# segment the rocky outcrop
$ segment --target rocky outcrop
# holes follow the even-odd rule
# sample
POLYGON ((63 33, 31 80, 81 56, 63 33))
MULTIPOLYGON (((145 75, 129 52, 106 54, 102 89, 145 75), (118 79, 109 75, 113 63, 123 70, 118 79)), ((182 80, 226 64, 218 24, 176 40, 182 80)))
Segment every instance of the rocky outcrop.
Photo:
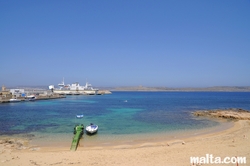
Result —
POLYGON ((7 149, 11 148, 12 149, 16 149, 20 150, 22 149, 26 149, 28 144, 28 140, 19 139, 11 138, 1 138, 0 141, 0 153, 1 155, 1 151, 2 151, 7 148, 7 149))
POLYGON ((211 110, 199 111, 193 112, 193 115, 198 116, 202 116, 218 118, 230 119, 241 120, 250 120, 250 112, 248 110, 238 109, 227 109, 223 110, 211 110))

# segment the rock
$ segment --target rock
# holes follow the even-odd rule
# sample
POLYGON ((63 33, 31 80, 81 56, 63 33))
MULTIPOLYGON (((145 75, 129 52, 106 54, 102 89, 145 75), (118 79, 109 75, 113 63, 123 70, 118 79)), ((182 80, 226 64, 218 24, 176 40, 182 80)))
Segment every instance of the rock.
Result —
POLYGON ((224 110, 213 110, 199 111, 193 112, 193 115, 198 116, 214 117, 217 118, 231 119, 238 120, 250 120, 250 112, 246 110, 240 109, 228 109, 224 110))

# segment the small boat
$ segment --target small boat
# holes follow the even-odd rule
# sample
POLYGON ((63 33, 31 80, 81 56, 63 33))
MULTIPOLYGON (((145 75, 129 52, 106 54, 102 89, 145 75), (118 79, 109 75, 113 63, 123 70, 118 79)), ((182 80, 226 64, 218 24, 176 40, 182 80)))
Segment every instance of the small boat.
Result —
POLYGON ((11 99, 8 101, 13 102, 20 102, 22 100, 18 99, 11 99))
POLYGON ((37 98, 33 95, 29 95, 31 96, 27 96, 26 99, 28 101, 35 101, 36 99, 37 98))
POLYGON ((85 116, 82 114, 78 114, 77 116, 76 114, 76 118, 83 118, 85 116))
POLYGON ((71 148, 72 151, 76 151, 77 148, 80 140, 84 132, 84 125, 82 124, 78 124, 80 125, 76 125, 74 128, 74 136, 72 141, 71 148))
POLYGON ((98 130, 98 125, 96 125, 92 123, 89 124, 91 125, 86 126, 86 130, 85 128, 87 134, 95 134, 98 130))
POLYGON ((78 124, 80 125, 75 125, 74 130, 74 132, 72 133, 76 134, 77 132, 78 131, 79 131, 81 136, 83 135, 84 131, 84 125, 82 124, 78 124))

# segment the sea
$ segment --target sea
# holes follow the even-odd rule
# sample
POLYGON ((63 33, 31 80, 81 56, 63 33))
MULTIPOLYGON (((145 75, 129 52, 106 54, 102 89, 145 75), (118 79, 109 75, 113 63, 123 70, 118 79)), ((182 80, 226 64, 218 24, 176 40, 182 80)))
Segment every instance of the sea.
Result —
POLYGON ((81 140, 81 146, 105 146, 127 144, 133 144, 145 142, 175 139, 223 130, 232 126, 232 121, 228 120, 219 120, 192 116, 192 112, 199 110, 223 109, 238 108, 250 110, 250 92, 121 92, 115 91, 108 95, 69 95, 62 99, 42 100, 13 103, 0 104, 0 136, 17 137, 29 139, 32 144, 42 146, 66 146, 70 147, 73 135, 73 129, 76 124, 83 124, 85 126, 91 123, 97 124, 99 127, 98 133, 94 135, 88 135, 84 134, 81 140), (76 118, 77 113, 85 116, 80 119, 76 118))

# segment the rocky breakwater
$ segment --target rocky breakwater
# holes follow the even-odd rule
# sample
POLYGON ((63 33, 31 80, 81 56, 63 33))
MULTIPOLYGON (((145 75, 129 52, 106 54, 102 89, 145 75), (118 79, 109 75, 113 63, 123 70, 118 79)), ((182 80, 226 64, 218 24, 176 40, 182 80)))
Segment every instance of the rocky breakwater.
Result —
POLYGON ((218 110, 211 110, 199 111, 193 112, 193 115, 196 116, 201 116, 217 118, 229 119, 236 120, 250 120, 250 111, 241 109, 226 109, 222 110, 220 109, 218 110))

